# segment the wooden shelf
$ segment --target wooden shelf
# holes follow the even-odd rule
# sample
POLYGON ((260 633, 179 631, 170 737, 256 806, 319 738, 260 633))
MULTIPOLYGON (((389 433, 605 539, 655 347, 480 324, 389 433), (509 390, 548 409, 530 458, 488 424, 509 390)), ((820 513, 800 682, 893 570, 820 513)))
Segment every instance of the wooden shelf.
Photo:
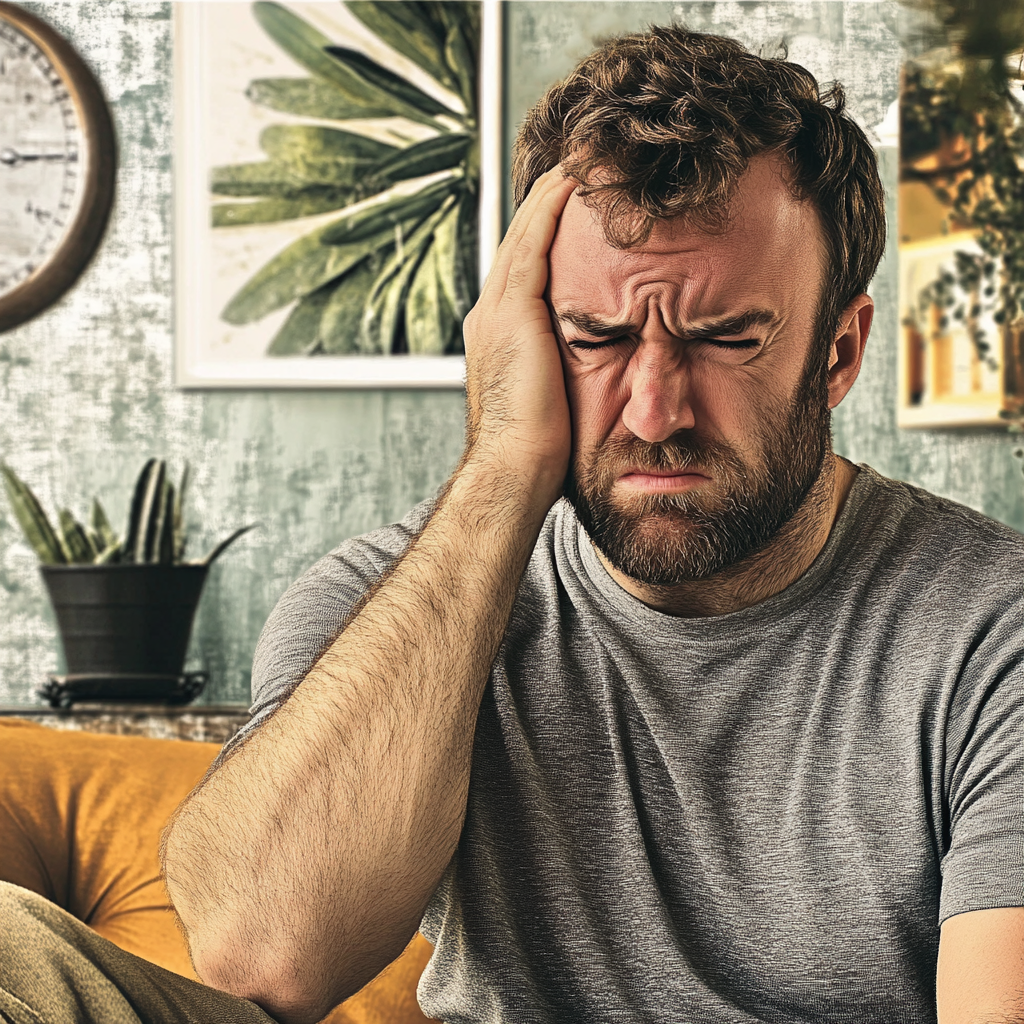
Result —
POLYGON ((250 719, 248 707, 238 704, 202 705, 160 705, 120 703, 80 703, 66 710, 42 706, 0 706, 0 718, 20 718, 62 730, 73 730, 111 734, 224 743, 250 719))

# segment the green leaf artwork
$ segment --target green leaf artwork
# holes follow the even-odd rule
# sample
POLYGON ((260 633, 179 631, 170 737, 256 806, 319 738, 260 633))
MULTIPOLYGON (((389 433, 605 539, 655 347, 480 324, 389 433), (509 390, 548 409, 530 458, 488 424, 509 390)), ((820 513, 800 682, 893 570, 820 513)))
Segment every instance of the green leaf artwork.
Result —
MULTIPOLYGON (((254 2, 253 15, 270 40, 310 74, 305 78, 266 78, 251 80, 245 94, 255 105, 291 116, 292 122, 266 127, 258 140, 266 159, 214 168, 210 177, 212 227, 222 230, 319 216, 318 223, 259 268, 222 309, 221 320, 234 325, 248 325, 290 305, 290 313, 268 346, 267 356, 306 356, 379 354, 457 354, 463 351, 462 320, 477 296, 474 272, 480 166, 476 95, 480 26, 479 0, 436 3, 395 0, 348 0, 344 6, 388 48, 408 59, 437 83, 440 93, 428 92, 390 67, 321 33, 284 3, 254 2), (379 141, 372 130, 382 122, 420 126, 413 140, 404 145, 379 141)), ((71 542, 79 546, 91 542, 87 533, 71 542)), ((396 130, 388 138, 409 137, 396 130)))

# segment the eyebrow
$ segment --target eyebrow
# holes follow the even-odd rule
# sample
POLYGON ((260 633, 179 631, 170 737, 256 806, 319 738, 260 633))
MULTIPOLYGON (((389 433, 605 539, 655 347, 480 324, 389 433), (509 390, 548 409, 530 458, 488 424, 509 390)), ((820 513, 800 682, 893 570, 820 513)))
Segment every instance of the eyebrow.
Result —
MULTIPOLYGON (((701 341, 725 336, 742 334, 754 327, 774 324, 778 317, 771 309, 755 308, 737 314, 706 321, 682 334, 679 339, 687 341, 701 341)), ((560 337, 559 322, 565 322, 594 337, 618 337, 634 333, 636 329, 632 323, 613 323, 576 309, 566 309, 555 314, 555 327, 560 337)))

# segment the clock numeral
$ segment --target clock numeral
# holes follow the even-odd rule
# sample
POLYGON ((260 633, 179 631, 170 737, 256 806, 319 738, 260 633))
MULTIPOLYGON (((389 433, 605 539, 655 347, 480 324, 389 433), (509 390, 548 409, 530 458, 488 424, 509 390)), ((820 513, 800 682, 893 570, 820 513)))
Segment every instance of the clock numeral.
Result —
POLYGON ((24 212, 34 217, 37 223, 41 224, 45 223, 53 218, 53 212, 45 208, 35 205, 30 199, 25 203, 24 212))

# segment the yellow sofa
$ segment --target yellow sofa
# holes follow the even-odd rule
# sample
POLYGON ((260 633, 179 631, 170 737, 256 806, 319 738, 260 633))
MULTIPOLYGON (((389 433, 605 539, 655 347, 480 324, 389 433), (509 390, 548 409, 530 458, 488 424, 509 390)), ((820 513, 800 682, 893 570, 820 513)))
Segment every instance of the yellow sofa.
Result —
MULTIPOLYGON (((0 722, 0 879, 35 891, 66 910, 121 948, 187 977, 195 977, 160 876, 157 853, 160 833, 173 810, 202 776, 219 749, 216 744, 59 731, 17 718, 0 722)), ((415 986, 432 950, 427 940, 418 934, 399 958, 377 978, 325 1018, 329 1024, 423 1024, 426 1020, 415 1000, 415 986)))

